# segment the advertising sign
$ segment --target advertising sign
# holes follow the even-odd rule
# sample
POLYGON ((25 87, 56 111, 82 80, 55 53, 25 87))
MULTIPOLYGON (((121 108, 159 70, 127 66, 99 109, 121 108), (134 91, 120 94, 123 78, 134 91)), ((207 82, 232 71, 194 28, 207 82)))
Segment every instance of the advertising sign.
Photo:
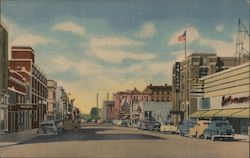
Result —
POLYGON ((175 79, 176 81, 175 85, 176 83, 176 92, 179 93, 180 91, 180 62, 176 62, 175 67, 176 65, 175 79))

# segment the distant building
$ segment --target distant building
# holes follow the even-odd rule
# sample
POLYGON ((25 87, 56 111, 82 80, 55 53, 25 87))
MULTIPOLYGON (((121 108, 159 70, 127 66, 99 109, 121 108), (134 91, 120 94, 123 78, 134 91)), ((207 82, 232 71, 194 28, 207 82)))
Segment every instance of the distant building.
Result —
POLYGON ((147 93, 151 95, 151 100, 147 100, 149 101, 160 102, 171 102, 172 100, 172 86, 170 85, 165 84, 164 86, 156 86, 156 85, 154 86, 151 84, 149 85, 144 89, 143 93, 147 93))
MULTIPOLYGON (((188 119, 189 115, 197 111, 198 105, 197 98, 202 96, 198 93, 193 94, 191 84, 196 80, 202 77, 213 74, 217 72, 222 71, 231 67, 235 66, 235 57, 219 57, 215 54, 211 53, 193 53, 187 57, 187 59, 180 62, 176 62, 173 66, 173 84, 172 82, 173 90, 172 88, 173 96, 173 102, 174 108, 172 112, 173 113, 178 115, 176 122, 180 122, 184 119, 188 119)), ((202 84, 199 85, 202 86, 202 84)))
POLYGON ((115 104, 114 109, 114 115, 116 119, 129 119, 132 125, 133 124, 137 124, 140 118, 140 113, 141 111, 139 107, 139 102, 142 101, 147 101, 151 100, 151 96, 150 94, 141 92, 135 88, 131 91, 129 90, 125 91, 121 91, 114 94, 114 100, 115 104))
POLYGON ((0 24, 0 134, 5 132, 6 130, 7 132, 8 124, 8 101, 8 32, 6 27, 1 23, 0 24))
POLYGON ((103 101, 103 105, 101 109, 101 114, 100 114, 102 119, 108 121, 112 121, 113 119, 117 119, 114 114, 115 114, 114 111, 115 110, 114 105, 114 101, 113 101, 105 100, 107 101, 103 101))
POLYGON ((32 119, 33 125, 32 123, 32 128, 37 128, 39 127, 39 123, 43 122, 46 118, 47 104, 48 91, 47 90, 47 79, 45 75, 35 64, 35 58, 34 51, 31 47, 21 46, 13 46, 11 49, 11 59, 9 60, 9 64, 10 70, 14 71, 22 75, 24 78, 27 85, 26 94, 27 92, 26 99, 27 104, 30 104, 35 105, 38 107, 38 111, 33 111, 32 114, 33 118, 32 119), (38 120, 35 123, 34 120, 38 120), (37 116, 36 112, 38 112, 37 116))
POLYGON ((139 104, 139 106, 141 109, 142 110, 140 115, 140 119, 143 120, 152 120, 156 121, 161 122, 169 120, 171 120, 171 116, 170 113, 173 107, 172 102, 159 102, 145 101, 141 101, 139 104))
POLYGON ((57 107, 57 97, 56 99, 57 82, 53 80, 47 80, 48 94, 48 102, 47 115, 47 119, 50 120, 54 120, 55 116, 55 112, 57 107))

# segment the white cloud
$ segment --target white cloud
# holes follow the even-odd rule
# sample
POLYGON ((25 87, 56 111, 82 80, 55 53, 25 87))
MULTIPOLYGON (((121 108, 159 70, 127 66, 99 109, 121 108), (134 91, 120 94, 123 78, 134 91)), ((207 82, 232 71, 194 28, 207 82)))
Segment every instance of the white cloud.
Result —
POLYGON ((124 50, 124 46, 129 47, 134 47, 142 45, 142 43, 137 41, 126 38, 110 37, 106 37, 102 38, 94 38, 90 39, 89 47, 88 51, 88 55, 96 57, 106 62, 116 63, 120 63, 125 59, 127 59, 142 60, 140 61, 154 59, 155 55, 149 53, 128 51, 124 50))
POLYGON ((76 35, 81 36, 85 34, 86 32, 84 27, 80 25, 76 24, 72 22, 67 21, 65 22, 64 22, 57 24, 52 27, 52 29, 62 31, 70 32, 76 35))
MULTIPOLYGON (((235 54, 236 39, 236 35, 232 35, 231 38, 231 42, 227 42, 220 40, 218 40, 210 39, 201 35, 197 29, 193 28, 189 28, 188 30, 187 28, 187 43, 196 42, 202 46, 205 46, 213 49, 213 52, 210 53, 215 53, 219 56, 234 56, 235 54)), ((171 45, 179 43, 178 42, 177 37, 182 34, 177 34, 180 32, 184 32, 185 29, 182 29, 182 30, 175 33, 174 34, 171 38, 168 43, 171 45)), ((249 38, 245 38, 243 42, 244 44, 244 48, 249 51, 249 38)), ((183 53, 180 53, 180 56, 177 56, 177 59, 184 59, 184 50, 183 53)), ((189 54, 193 52, 187 51, 187 54, 189 54)), ((178 51, 177 54, 179 54, 178 51)))
POLYGON ((113 47, 130 46, 137 46, 142 45, 142 42, 137 41, 122 37, 119 38, 115 37, 106 37, 102 38, 91 38, 90 42, 90 46, 93 47, 113 47))
POLYGON ((144 38, 149 38, 153 37, 154 33, 155 35, 156 30, 155 26, 153 22, 147 22, 143 24, 139 33, 135 34, 139 37, 144 38))
POLYGON ((198 30, 194 27, 188 27, 190 28, 184 29, 182 29, 174 33, 171 37, 168 43, 170 45, 172 45, 180 43, 178 40, 178 36, 182 35, 186 29, 186 31, 186 35, 187 43, 191 43, 197 40, 200 36, 198 30))
POLYGON ((219 26, 215 26, 217 27, 215 28, 217 32, 223 32, 224 30, 224 25, 217 25, 219 26))
POLYGON ((41 36, 29 33, 25 33, 27 34, 21 34, 19 35, 14 39, 12 44, 15 45, 24 45, 29 46, 42 45, 50 43, 53 43, 54 44, 58 42, 56 40, 41 36))
POLYGON ((22 45, 29 46, 42 45, 50 43, 54 44, 58 42, 57 40, 47 37, 36 34, 18 25, 14 22, 11 20, 5 17, 2 18, 2 19, 4 23, 7 27, 7 28, 9 35, 9 44, 10 48, 12 45, 22 45))
POLYGON ((75 70, 76 73, 80 75, 97 75, 103 72, 104 72, 104 68, 102 66, 95 63, 93 63, 89 61, 84 61, 84 60, 77 62, 69 59, 63 56, 52 56, 51 55, 50 60, 48 65, 53 65, 53 67, 51 67, 48 69, 48 73, 50 74, 57 73, 65 72, 73 70, 75 70))

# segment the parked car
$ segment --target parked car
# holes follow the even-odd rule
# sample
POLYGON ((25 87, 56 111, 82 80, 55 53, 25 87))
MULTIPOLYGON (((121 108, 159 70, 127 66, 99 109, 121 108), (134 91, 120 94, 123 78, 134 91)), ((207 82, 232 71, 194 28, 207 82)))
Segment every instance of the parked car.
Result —
POLYGON ((149 130, 151 122, 146 120, 141 120, 139 123, 138 129, 145 130, 149 130))
POLYGON ((188 132, 188 136, 193 137, 199 138, 204 137, 204 132, 207 127, 208 129, 208 125, 212 122, 211 121, 205 120, 201 120, 197 121, 194 127, 190 128, 188 132))
POLYGON ((217 138, 226 138, 232 140, 234 139, 235 130, 233 128, 231 124, 227 121, 212 121, 210 125, 209 125, 207 129, 205 129, 204 138, 206 139, 211 138, 211 140, 215 140, 217 138))
POLYGON ((53 121, 46 121, 48 122, 44 122, 40 123, 40 127, 38 131, 38 134, 52 134, 57 135, 58 133, 58 127, 57 127, 55 122, 53 121))
POLYGON ((179 134, 182 136, 184 136, 188 133, 189 129, 195 126, 196 120, 192 119, 187 120, 183 121, 179 127, 179 134))
POLYGON ((150 122, 149 129, 151 131, 160 131, 161 123, 160 122, 152 121, 154 122, 150 122))
POLYGON ((169 133, 178 133, 179 131, 178 127, 173 124, 175 123, 171 122, 165 122, 161 125, 160 130, 160 132, 164 133, 168 132, 169 133))

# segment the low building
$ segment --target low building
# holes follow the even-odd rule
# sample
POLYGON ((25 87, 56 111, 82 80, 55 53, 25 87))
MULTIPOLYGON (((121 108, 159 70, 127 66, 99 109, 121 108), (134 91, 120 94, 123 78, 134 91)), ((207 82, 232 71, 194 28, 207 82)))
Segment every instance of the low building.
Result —
POLYGON ((140 116, 140 120, 153 120, 161 122, 169 120, 173 119, 172 118, 170 113, 173 107, 172 102, 155 102, 147 101, 143 101, 139 103, 139 106, 141 110, 140 116))
POLYGON ((249 67, 250 69, 250 63, 248 62, 243 64, 217 73, 200 79, 204 82, 204 96, 198 101, 200 102, 199 107, 199 111, 194 113, 189 117, 194 118, 198 118, 219 119, 225 119, 229 121, 233 126, 236 132, 236 133, 247 134, 249 129, 249 123, 250 113, 249 109, 250 101, 250 82, 249 78, 250 74, 249 67))

